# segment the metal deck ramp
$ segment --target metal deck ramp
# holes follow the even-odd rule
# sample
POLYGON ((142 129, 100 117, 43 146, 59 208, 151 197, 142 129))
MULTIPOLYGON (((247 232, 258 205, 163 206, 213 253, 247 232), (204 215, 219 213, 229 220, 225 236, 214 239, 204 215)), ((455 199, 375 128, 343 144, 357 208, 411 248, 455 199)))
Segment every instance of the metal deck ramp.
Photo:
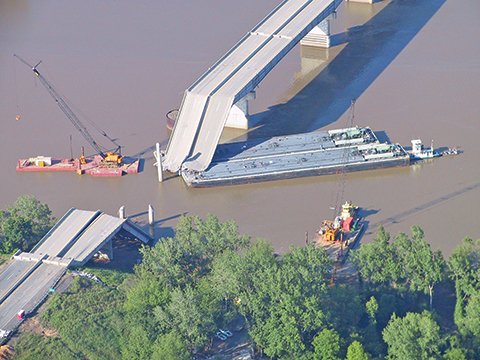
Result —
POLYGON ((209 166, 232 106, 255 88, 268 73, 297 43, 317 25, 335 11, 341 0, 285 0, 242 39, 186 91, 179 112, 165 155, 164 168, 172 172, 176 172, 183 168, 188 170, 203 171, 209 166))

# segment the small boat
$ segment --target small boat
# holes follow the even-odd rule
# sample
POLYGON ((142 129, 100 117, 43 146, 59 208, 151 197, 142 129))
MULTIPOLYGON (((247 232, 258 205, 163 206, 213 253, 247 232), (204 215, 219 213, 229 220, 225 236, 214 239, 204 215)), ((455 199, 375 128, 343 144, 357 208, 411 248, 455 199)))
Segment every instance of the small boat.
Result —
POLYGON ((428 159, 441 156, 439 152, 434 150, 433 145, 433 140, 432 140, 430 148, 425 148, 421 140, 419 139, 413 139, 415 140, 411 140, 412 146, 412 150, 410 153, 411 160, 419 160, 428 159))
POLYGON ((459 153, 459 151, 455 148, 450 148, 447 150, 442 152, 441 155, 444 156, 451 156, 458 155, 459 153))

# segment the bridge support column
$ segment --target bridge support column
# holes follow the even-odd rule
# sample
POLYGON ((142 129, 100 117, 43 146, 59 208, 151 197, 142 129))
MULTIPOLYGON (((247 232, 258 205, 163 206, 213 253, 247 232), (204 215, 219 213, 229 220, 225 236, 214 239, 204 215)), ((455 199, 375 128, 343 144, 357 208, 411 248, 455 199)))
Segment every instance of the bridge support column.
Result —
POLYGON ((119 209, 118 214, 120 219, 126 219, 126 215, 125 206, 121 206, 119 209))
POLYGON ((249 100, 254 100, 256 96, 255 92, 250 92, 245 96, 234 104, 230 110, 226 123, 226 127, 241 129, 248 129, 249 125, 248 116, 249 116, 248 103, 249 100))
POLYGON ((107 244, 108 248, 107 255, 109 260, 112 261, 113 259, 113 245, 112 241, 114 240, 110 239, 107 244))
POLYGON ((155 166, 157 166, 158 181, 161 182, 163 182, 163 173, 162 156, 159 143, 156 143, 156 149, 153 153, 154 156, 157 161, 154 165, 155 166))
POLYGON ((329 48, 331 46, 330 37, 330 20, 336 18, 336 11, 326 18, 316 26, 306 35, 304 37, 300 42, 301 45, 308 46, 325 48, 329 48))

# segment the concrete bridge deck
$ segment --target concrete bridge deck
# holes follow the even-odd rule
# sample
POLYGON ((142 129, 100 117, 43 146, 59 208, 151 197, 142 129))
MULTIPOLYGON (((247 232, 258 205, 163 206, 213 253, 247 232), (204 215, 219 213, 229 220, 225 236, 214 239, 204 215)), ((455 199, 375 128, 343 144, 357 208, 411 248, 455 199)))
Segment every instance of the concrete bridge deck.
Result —
POLYGON ((42 239, 32 250, 32 253, 42 255, 48 254, 50 256, 57 256, 73 241, 96 219, 100 213, 99 211, 85 211, 71 208, 42 239))
POLYGON ((17 313, 23 309, 28 312, 31 309, 35 308, 42 299, 47 295, 48 291, 60 278, 65 272, 67 268, 62 266, 58 266, 42 263, 10 294, 0 305, 0 329, 7 330, 13 330, 20 321, 17 317, 17 313))
POLYGON ((177 172, 182 168, 195 171, 203 171, 209 166, 218 143, 232 105, 252 91, 268 73, 297 43, 317 25, 335 11, 341 0, 285 0, 243 38, 186 91, 179 112, 165 155, 164 166, 166 170, 177 172))
MULTIPOLYGON (((21 310, 25 310, 27 314, 39 304, 70 266, 82 266, 96 253, 108 243, 110 251, 112 238, 122 229, 130 233, 141 242, 148 243, 151 237, 128 219, 120 219, 106 214, 100 211, 85 211, 71 208, 41 240, 34 248, 31 253, 20 253, 13 256, 14 261, 0 273, 0 334, 4 331, 12 331, 22 320, 17 318, 17 313, 21 310)), ((0 337, 0 344, 5 340, 0 337)))
POLYGON ((68 251, 63 256, 66 258, 73 259, 72 266, 82 266, 91 259, 91 257, 106 245, 122 228, 122 225, 128 220, 118 218, 105 214, 101 214, 79 237, 68 251))

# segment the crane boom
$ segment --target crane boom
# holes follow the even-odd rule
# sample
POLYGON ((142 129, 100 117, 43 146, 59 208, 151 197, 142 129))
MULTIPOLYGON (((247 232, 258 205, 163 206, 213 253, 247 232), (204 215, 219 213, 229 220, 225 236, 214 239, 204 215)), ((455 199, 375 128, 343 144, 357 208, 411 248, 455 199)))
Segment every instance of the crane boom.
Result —
MULTIPOLYGON (((333 218, 338 217, 339 210, 342 205, 344 196, 346 180, 346 166, 348 162, 349 158, 349 149, 346 145, 343 150, 342 157, 342 166, 339 175, 338 182, 335 189, 336 193, 336 198, 334 206, 330 206, 333 211, 333 218)), ((347 128, 353 127, 354 117, 354 110, 356 99, 354 98, 351 102, 349 118, 347 128)))
MULTIPOLYGON (((55 89, 40 73, 37 69, 37 67, 41 62, 41 61, 34 66, 31 65, 17 55, 15 54, 13 55, 19 59, 19 60, 31 68, 35 74, 59 107, 75 127, 83 136, 87 141, 101 157, 105 159, 110 153, 105 154, 97 143, 93 138, 85 127, 63 99, 62 97, 55 89)), ((109 138, 117 147, 116 153, 121 147, 117 145, 114 141, 109 138)), ((109 137, 104 133, 103 131, 103 135, 109 137)))

